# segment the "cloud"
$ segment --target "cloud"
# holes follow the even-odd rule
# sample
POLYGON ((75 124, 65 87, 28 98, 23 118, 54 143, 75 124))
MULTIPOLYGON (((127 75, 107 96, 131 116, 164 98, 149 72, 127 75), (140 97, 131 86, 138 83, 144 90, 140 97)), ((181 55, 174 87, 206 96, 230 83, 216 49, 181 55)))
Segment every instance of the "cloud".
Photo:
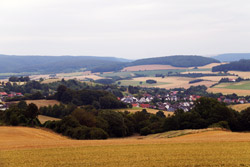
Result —
POLYGON ((99 0, 8 0, 0 0, 0 19, 1 23, 0 32, 0 52, 7 54, 32 54, 55 55, 84 55, 115 56, 128 58, 158 56, 177 54, 213 54, 227 52, 249 52, 248 44, 250 41, 249 23, 250 11, 250 2, 246 0, 237 1, 235 0, 188 0, 129 0, 125 1, 109 0, 107 1, 99 0))

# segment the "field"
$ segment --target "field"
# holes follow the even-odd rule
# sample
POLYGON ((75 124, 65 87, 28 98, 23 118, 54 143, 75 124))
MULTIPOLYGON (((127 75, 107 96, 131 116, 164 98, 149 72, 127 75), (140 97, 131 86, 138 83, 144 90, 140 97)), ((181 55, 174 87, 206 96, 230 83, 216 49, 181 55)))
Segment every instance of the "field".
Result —
POLYGON ((231 105, 230 107, 235 110, 240 112, 241 111, 247 109, 249 106, 250 108, 250 103, 245 103, 247 104, 243 104, 231 105))
POLYGON ((27 105, 28 104, 32 103, 36 104, 38 108, 45 106, 47 106, 51 105, 52 106, 56 104, 58 105, 61 103, 59 101, 55 100, 26 100, 27 105))
MULTIPOLYGON (((142 111, 143 108, 139 107, 133 107, 135 108, 120 109, 115 109, 115 111, 121 111, 122 112, 127 111, 133 113, 137 112, 138 111, 142 111)), ((146 108, 146 109, 148 113, 156 114, 159 110, 155 109, 146 108)), ((165 115, 166 116, 174 114, 172 113, 174 112, 163 111, 165 115)))
POLYGON ((185 88, 189 88, 190 86, 205 85, 209 87, 210 86, 216 83, 215 81, 204 81, 197 83, 189 84, 189 80, 190 81, 194 80, 194 78, 182 77, 167 77, 163 78, 159 77, 139 77, 137 78, 133 78, 133 81, 141 82, 140 81, 144 82, 149 79, 151 79, 155 80, 159 83, 163 83, 161 84, 153 86, 156 87, 169 89, 172 88, 178 88, 182 87, 185 88), (162 84, 165 83, 167 84, 162 84))
POLYGON ((128 85, 135 86, 150 87, 157 87, 155 86, 170 84, 166 82, 158 82, 154 84, 149 84, 144 81, 129 80, 119 80, 121 81, 117 81, 116 83, 120 82, 120 85, 125 86, 130 86, 128 85), (142 82, 141 84, 139 83, 142 82))
POLYGON ((129 166, 136 167, 177 167, 181 166, 190 167, 199 167, 203 166, 218 167, 222 166, 231 167, 250 166, 250 133, 234 133, 226 131, 210 131, 186 135, 173 138, 140 138, 136 137, 122 139, 96 140, 89 140, 83 141, 71 140, 47 131, 23 127, 0 127, 0 167, 35 167, 39 166, 70 167, 86 166, 93 167, 125 167, 129 166))
POLYGON ((209 88, 208 87, 207 92, 217 93, 221 93, 225 95, 229 94, 233 94, 234 93, 240 96, 245 96, 250 95, 250 90, 244 90, 238 89, 240 90, 235 89, 219 88, 209 88))
POLYGON ((240 77, 245 78, 245 79, 250 78, 250 72, 236 71, 229 71, 229 73, 237 75, 240 77))
POLYGON ((39 120, 42 124, 46 122, 47 121, 55 121, 53 120, 57 121, 60 120, 60 119, 52 117, 42 115, 38 115, 38 118, 39 120))
POLYGON ((242 81, 240 82, 226 83, 222 83, 218 85, 215 86, 215 88, 220 88, 233 89, 248 90, 250 90, 250 81, 242 81))
POLYGON ((218 93, 229 94, 236 93, 236 94, 245 96, 246 95, 250 95, 250 81, 243 81, 241 82, 225 83, 221 83, 221 84, 214 86, 216 87, 210 88, 208 90, 209 92, 218 93))

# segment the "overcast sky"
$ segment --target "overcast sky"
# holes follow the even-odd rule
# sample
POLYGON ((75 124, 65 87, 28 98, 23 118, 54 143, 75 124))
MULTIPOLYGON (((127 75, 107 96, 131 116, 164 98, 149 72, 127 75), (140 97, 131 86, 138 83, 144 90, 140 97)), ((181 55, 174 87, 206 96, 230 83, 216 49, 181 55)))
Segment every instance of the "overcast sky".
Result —
POLYGON ((113 56, 134 59, 148 57, 164 56, 182 54, 211 55, 220 53, 239 52, 250 52, 250 0, 0 0, 0 53, 5 54, 28 55, 80 55, 113 56))

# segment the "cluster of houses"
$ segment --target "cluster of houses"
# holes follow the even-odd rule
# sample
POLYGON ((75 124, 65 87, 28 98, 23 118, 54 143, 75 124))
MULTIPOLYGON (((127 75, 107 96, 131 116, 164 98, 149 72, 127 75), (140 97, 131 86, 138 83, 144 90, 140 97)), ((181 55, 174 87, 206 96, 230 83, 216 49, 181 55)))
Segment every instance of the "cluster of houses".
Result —
POLYGON ((148 108, 157 109, 161 110, 174 112, 175 111, 178 109, 182 109, 186 112, 191 110, 194 104, 193 100, 194 101, 199 98, 201 97, 193 95, 186 98, 181 99, 181 98, 177 96, 177 90, 163 96, 159 95, 153 96, 149 94, 144 94, 141 98, 137 98, 131 95, 124 97, 120 100, 126 103, 130 104, 134 107, 148 108), (159 99, 153 103, 151 102, 155 99, 159 99))
POLYGON ((5 92, 0 92, 0 110, 2 110, 2 111, 7 109, 8 104, 4 102, 6 98, 11 98, 19 96, 20 97, 24 95, 22 93, 10 92, 9 94, 5 92))
MULTIPOLYGON (((141 96, 143 97, 137 98, 131 95, 122 98, 121 101, 132 105, 132 107, 150 108, 154 109, 158 109, 160 110, 173 112, 177 110, 177 109, 181 109, 186 112, 190 111, 194 106, 194 102, 198 99, 202 97, 197 95, 192 95, 178 96, 178 91, 173 91, 168 94, 164 95, 159 95, 153 96, 149 94, 145 94, 141 96)), ((227 104, 241 104, 248 103, 248 102, 245 98, 233 99, 226 98, 225 96, 221 96, 218 100, 218 101, 223 102, 227 104)))
POLYGON ((241 104, 250 103, 244 98, 237 98, 239 99, 234 98, 232 99, 224 97, 226 96, 222 96, 216 100, 220 101, 218 102, 223 102, 227 104, 241 104))

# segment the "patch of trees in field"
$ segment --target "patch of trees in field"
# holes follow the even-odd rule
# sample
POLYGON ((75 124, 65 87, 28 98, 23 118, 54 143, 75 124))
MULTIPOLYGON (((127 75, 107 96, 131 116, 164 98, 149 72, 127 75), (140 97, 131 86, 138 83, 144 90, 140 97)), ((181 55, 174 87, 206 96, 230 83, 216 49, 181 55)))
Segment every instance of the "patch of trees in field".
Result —
POLYGON ((5 125, 20 126, 40 126, 40 122, 37 118, 39 112, 38 111, 38 107, 34 104, 32 103, 28 105, 27 104, 25 101, 21 101, 17 104, 13 104, 5 111, 0 111, 0 124, 1 122, 5 125))
POLYGON ((203 79, 198 79, 190 81, 189 80, 189 84, 198 83, 204 81, 203 79))
POLYGON ((29 76, 22 77, 24 76, 19 77, 15 76, 11 76, 9 79, 10 82, 26 82, 30 81, 30 80, 29 76))
POLYGON ((70 89, 63 85, 60 85, 57 90, 57 92, 55 95, 56 99, 61 102, 66 104, 70 104, 71 103, 78 106, 85 105, 92 105, 94 106, 98 109, 112 109, 123 108, 127 108, 127 105, 124 103, 118 100, 117 97, 110 93, 106 91, 100 90, 89 90, 91 89, 74 90, 70 89))
POLYGON ((73 90, 89 89, 94 90, 104 90, 108 91, 118 97, 123 97, 123 94, 122 94, 120 89, 115 85, 110 85, 90 84, 83 82, 82 82, 75 80, 68 80, 66 81, 63 79, 60 81, 47 84, 42 84, 41 82, 32 80, 23 85, 18 85, 15 83, 12 84, 8 81, 0 91, 3 91, 8 93, 11 92, 19 92, 25 95, 23 96, 25 97, 17 97, 9 99, 7 100, 9 101, 30 100, 42 99, 46 98, 53 99, 53 95, 56 91, 59 86, 63 85, 73 90))
POLYGON ((174 130, 193 129, 199 129, 211 127, 216 127, 230 129, 233 131, 246 131, 250 130, 250 125, 249 121, 250 115, 250 108, 247 109, 239 113, 229 108, 224 104, 219 102, 215 99, 211 98, 199 98, 191 112, 185 112, 182 110, 177 110, 174 115, 166 117, 162 111, 160 111, 155 114, 151 114, 146 111, 146 109, 134 113, 124 112, 119 112, 108 110, 98 110, 91 106, 86 106, 82 108, 74 110, 70 115, 65 117, 60 121, 50 121, 44 124, 45 127, 50 128, 59 133, 78 139, 92 139, 91 135, 89 134, 92 128, 100 132, 100 136, 105 136, 103 130, 108 137, 122 137, 129 136, 135 133, 140 133, 141 135, 145 135, 157 133, 174 130), (67 124, 68 121, 76 122, 72 124, 67 124))
POLYGON ((140 133, 141 135, 145 135, 151 133, 156 133, 164 131, 162 129, 165 117, 164 113, 161 111, 155 115, 149 113, 144 109, 143 111, 139 111, 135 113, 123 112, 118 112, 110 110, 97 110, 89 105, 85 107, 76 109, 70 115, 65 117, 60 121, 49 121, 44 124, 44 126, 64 135, 74 138, 79 139, 104 139, 108 137, 123 137, 132 135, 135 133, 140 133), (91 133, 95 134, 94 138, 91 133), (91 131, 94 129, 95 133, 91 131))
MULTIPOLYGON (((166 117, 162 111, 160 111, 155 114, 151 114, 146 111, 146 109, 134 113, 124 112, 117 112, 113 110, 108 110, 98 109, 91 105, 86 105, 80 108, 73 108, 69 114, 65 116, 59 121, 47 121, 42 126, 53 130, 58 133, 77 139, 105 139, 109 137, 123 137, 132 135, 135 133, 139 133, 142 135, 146 135, 173 130, 192 129, 199 129, 211 127, 217 127, 229 129, 233 131, 250 131, 250 107, 241 112, 237 112, 232 109, 227 107, 224 103, 220 103, 216 99, 203 97, 195 102, 195 107, 189 112, 185 112, 182 110, 177 110, 174 115, 166 117)), ((31 104, 27 105, 25 102, 21 102, 16 105, 14 105, 5 111, 0 111, 0 122, 5 125, 39 126, 40 122, 37 120, 38 110, 35 104, 31 104)), ((57 106, 57 111, 64 110, 65 108, 57 106)), ((39 110, 43 112, 43 109, 39 110)))
POLYGON ((145 81, 147 82, 145 83, 150 84, 156 84, 158 82, 155 80, 150 79, 145 81))

